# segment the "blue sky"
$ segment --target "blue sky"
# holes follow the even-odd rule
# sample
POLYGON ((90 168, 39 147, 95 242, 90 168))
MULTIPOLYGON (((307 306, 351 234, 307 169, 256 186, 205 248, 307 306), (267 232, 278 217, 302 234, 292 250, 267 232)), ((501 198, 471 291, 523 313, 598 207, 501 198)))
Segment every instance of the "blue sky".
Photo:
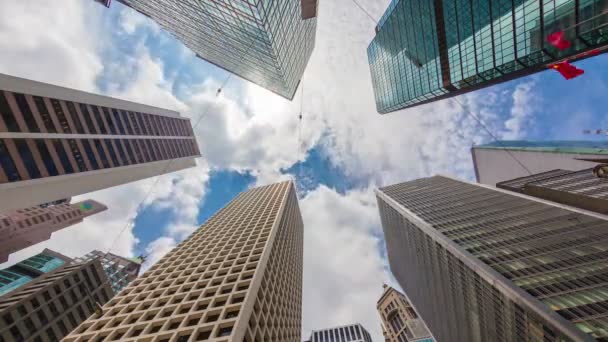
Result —
MULTIPOLYGON (((349 0, 322 1, 315 50, 303 78, 304 92, 291 102, 233 76, 219 98, 215 98, 215 90, 229 74, 201 60, 152 22, 115 2, 110 10, 85 0, 63 0, 61 6, 28 0, 0 3, 0 72, 177 110, 196 121, 203 116, 195 131, 203 155, 195 168, 162 177, 144 206, 138 206, 154 182, 154 178, 86 195, 109 205, 109 211, 53 235, 52 239, 11 256, 12 263, 48 247, 75 257, 96 248, 126 255, 149 254, 151 262, 158 259, 237 194, 247 188, 296 176, 299 184, 300 206, 305 223, 304 332, 332 325, 362 322, 376 339, 381 335, 374 306, 385 282, 391 282, 373 190, 381 185, 447 172, 466 179, 473 179, 469 147, 492 140, 454 101, 447 100, 382 116, 376 113, 365 51, 374 33, 374 24, 349 0), (129 221, 135 223, 122 234, 117 245, 111 247, 108 236, 116 236, 129 221), (299 127, 300 101, 303 101, 303 119, 299 127)), ((594 138, 580 134, 584 128, 608 128, 608 55, 602 55, 576 64, 587 72, 582 77, 566 82, 556 72, 548 71, 485 89, 459 98, 500 137, 514 139, 556 140, 594 138)), ((386 0, 359 0, 378 19, 390 1, 386 0)))

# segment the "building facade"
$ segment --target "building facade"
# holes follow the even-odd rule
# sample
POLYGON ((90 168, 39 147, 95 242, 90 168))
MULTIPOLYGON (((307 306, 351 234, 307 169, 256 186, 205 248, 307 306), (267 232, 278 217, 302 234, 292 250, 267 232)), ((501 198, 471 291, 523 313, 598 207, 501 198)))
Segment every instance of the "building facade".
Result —
POLYGON ((589 169, 579 171, 553 170, 546 172, 499 183, 496 186, 503 189, 517 192, 551 201, 602 214, 608 214, 608 179, 598 177, 593 173, 593 169, 589 169))
POLYGON ((377 309, 381 319, 383 334, 386 342, 435 342, 425 324, 404 294, 385 284, 383 293, 377 304, 377 309))
POLYGON ((84 263, 95 259, 99 259, 109 281, 111 288, 116 295, 130 283, 137 278, 140 271, 143 260, 142 258, 135 258, 129 259, 110 253, 106 253, 95 250, 80 258, 76 258, 74 262, 84 263))
POLYGON ((0 210, 20 209, 77 195, 194 166, 194 159, 200 155, 189 119, 183 118, 176 112, 4 75, 0 75, 0 210))
POLYGON ((608 265, 608 217, 479 184, 473 184, 443 176, 436 176, 381 188, 377 195, 391 270, 437 340, 446 341, 608 341, 608 300, 606 288, 608 265))
POLYGON ((371 336, 367 330, 360 324, 354 324, 350 325, 318 330, 313 330, 310 337, 306 342, 372 342, 371 336))
POLYGON ((56 204, 48 204, 22 209, 12 210, 0 213, 0 263, 7 261, 10 254, 38 243, 49 239, 54 232, 81 222, 87 217, 101 212, 107 210, 107 207, 100 203, 92 200, 86 200, 71 204, 70 205, 69 201, 56 204))
POLYGON ((133 282, 103 308, 103 315, 88 320, 66 338, 65 342, 84 341, 220 341, 286 341, 301 342, 303 247, 303 225, 299 210, 295 187, 291 181, 250 189, 241 194, 213 216, 194 233, 133 282))
POLYGON ((608 45, 608 32, 604 29, 608 19, 608 4, 603 0, 578 1, 574 0, 543 1, 539 0, 481 0, 473 2, 458 0, 393 0, 376 28, 376 36, 368 48, 368 55, 378 112, 383 114, 457 95, 547 69, 548 65, 564 58, 579 59, 586 52, 608 45), (564 52, 549 44, 547 36, 562 30, 571 44, 564 52))
POLYGON ((48 271, 18 288, 0 297, 0 341, 19 342, 23 341, 34 342, 46 342, 59 341, 82 322, 96 312, 98 305, 103 305, 111 298, 112 292, 99 261, 95 260, 85 263, 70 263, 64 259, 64 263, 59 266, 47 262, 46 266, 48 271))
POLYGON ((498 183, 553 170, 560 169, 572 171, 578 171, 593 168, 601 162, 608 159, 608 142, 594 141, 500 141, 489 144, 472 147, 472 155, 477 182, 488 185, 494 185, 498 183))
POLYGON ((285 0, 255 1, 228 0, 224 1, 203 0, 199 1, 155 0, 118 0, 122 3, 149 17, 173 35, 200 58, 288 99, 293 99, 315 45, 316 25, 316 1, 304 0, 285 0))

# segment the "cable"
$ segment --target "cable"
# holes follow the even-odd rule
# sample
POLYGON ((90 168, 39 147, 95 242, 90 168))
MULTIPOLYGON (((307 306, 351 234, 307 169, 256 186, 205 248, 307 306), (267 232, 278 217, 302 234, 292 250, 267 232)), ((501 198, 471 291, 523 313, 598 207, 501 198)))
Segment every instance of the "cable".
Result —
POLYGON ((377 25, 378 25, 378 21, 372 17, 370 13, 355 0, 352 0, 353 3, 362 11, 377 25))
POLYGON ((470 111, 466 107, 456 96, 452 99, 459 104, 463 111, 475 119, 480 126, 502 147, 504 151, 505 151, 530 175, 534 175, 514 154, 496 137, 482 121, 482 120, 475 115, 470 111))

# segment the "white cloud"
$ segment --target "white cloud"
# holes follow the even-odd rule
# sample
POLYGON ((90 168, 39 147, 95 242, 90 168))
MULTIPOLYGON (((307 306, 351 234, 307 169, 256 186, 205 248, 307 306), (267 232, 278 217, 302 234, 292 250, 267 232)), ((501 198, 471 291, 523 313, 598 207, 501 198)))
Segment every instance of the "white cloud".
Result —
POLYGON ((125 33, 130 35, 135 33, 139 28, 145 29, 149 29, 152 33, 156 34, 160 33, 160 27, 152 20, 144 16, 133 10, 124 9, 126 10, 121 11, 121 17, 120 19, 121 27, 125 33))

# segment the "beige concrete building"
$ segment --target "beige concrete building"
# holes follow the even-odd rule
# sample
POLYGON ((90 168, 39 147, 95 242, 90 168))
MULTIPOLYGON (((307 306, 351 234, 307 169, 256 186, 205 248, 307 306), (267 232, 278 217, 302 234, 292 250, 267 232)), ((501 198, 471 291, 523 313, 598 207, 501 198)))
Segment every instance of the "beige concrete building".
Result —
POLYGON ((93 316, 66 338, 66 342, 87 341, 138 341, 147 342, 190 341, 301 342, 302 277, 303 265, 303 225, 299 210, 295 187, 291 181, 252 189, 242 193, 212 217, 194 233, 159 261, 142 276, 133 282, 103 308, 103 314, 93 316))
POLYGON ((200 154, 189 119, 181 117, 177 112, 5 75, 0 74, 0 210, 19 209, 74 196, 195 166, 195 160, 200 154))
POLYGON ((433 342, 434 340, 425 324, 416 312, 404 294, 385 284, 383 293, 377 304, 377 309, 381 318, 383 334, 386 342, 409 342, 413 341, 422 342, 433 342))
POLYGON ((10 254, 33 245, 49 239, 54 232, 81 222, 85 218, 101 212, 107 210, 106 206, 98 202, 91 200, 87 200, 71 204, 67 201, 63 203, 46 206, 36 206, 28 208, 7 211, 0 213, 0 263, 6 262, 10 254))
POLYGON ((94 260, 84 263, 70 263, 71 259, 46 249, 41 255, 33 257, 0 272, 0 279, 6 280, 6 277, 17 276, 13 281, 19 286, 0 297, 0 342, 50 342, 59 341, 88 317, 95 312, 98 304, 103 305, 114 295, 99 260, 94 260))

